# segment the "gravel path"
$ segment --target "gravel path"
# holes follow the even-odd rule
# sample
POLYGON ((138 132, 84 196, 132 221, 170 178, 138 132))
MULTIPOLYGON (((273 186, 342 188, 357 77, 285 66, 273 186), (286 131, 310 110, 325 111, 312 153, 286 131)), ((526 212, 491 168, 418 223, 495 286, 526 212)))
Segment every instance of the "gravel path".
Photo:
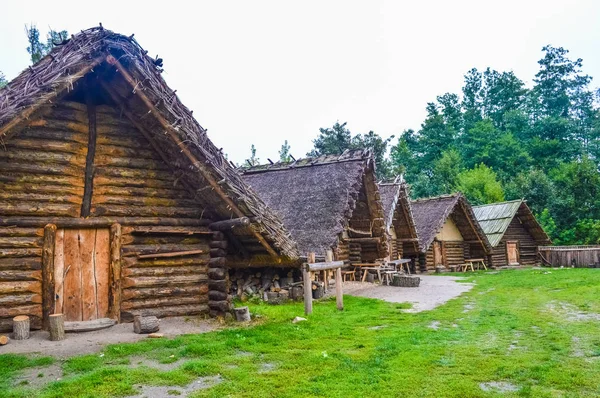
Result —
POLYGON ((344 294, 379 299, 390 302, 397 303, 409 302, 414 306, 405 312, 419 312, 433 309, 462 294, 472 289, 473 284, 469 283, 456 283, 463 277, 443 276, 419 275, 421 282, 419 287, 415 288, 387 286, 365 282, 345 282, 343 286, 344 294))
MULTIPOLYGON (((94 353, 102 350, 104 346, 111 344, 133 342, 149 338, 144 334, 134 334, 132 323, 122 323, 107 329, 83 333, 68 333, 65 340, 56 342, 50 341, 46 331, 32 331, 30 339, 22 341, 10 340, 9 344, 0 347, 0 354, 13 353, 25 354, 30 353, 39 353, 43 355, 49 355, 59 358, 64 358, 82 354, 94 353)), ((217 322, 196 317, 172 317, 160 319, 160 332, 166 337, 172 337, 183 334, 193 334, 209 332, 218 329, 219 326, 217 322)))

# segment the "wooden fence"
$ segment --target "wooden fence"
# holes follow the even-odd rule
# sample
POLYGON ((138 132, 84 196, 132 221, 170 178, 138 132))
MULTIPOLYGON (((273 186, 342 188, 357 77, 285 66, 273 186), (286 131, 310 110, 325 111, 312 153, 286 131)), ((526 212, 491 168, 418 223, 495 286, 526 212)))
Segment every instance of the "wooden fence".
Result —
POLYGON ((545 265, 584 268, 589 267, 596 268, 600 268, 600 246, 542 246, 538 248, 540 257, 545 265))

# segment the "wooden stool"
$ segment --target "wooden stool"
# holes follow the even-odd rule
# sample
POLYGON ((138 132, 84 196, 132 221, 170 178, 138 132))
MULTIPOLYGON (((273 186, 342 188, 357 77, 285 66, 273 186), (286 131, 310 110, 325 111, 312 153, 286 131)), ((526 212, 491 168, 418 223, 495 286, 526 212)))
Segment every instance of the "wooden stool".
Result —
POLYGON ((347 281, 346 277, 348 276, 350 281, 356 281, 356 278, 355 271, 342 271, 342 279, 343 281, 347 281))

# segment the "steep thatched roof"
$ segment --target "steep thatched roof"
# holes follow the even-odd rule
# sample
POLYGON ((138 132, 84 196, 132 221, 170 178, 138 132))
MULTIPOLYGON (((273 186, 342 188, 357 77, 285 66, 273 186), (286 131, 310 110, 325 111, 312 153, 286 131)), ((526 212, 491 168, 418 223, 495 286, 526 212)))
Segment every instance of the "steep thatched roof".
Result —
POLYGON ((213 219, 220 220, 241 217, 249 217, 254 221, 251 226, 235 232, 260 242, 272 257, 276 252, 269 246, 274 246, 277 253, 292 259, 299 257, 297 248, 280 220, 266 205, 243 181, 241 177, 209 139, 206 132, 194 118, 191 111, 182 104, 173 90, 169 88, 161 75, 162 60, 154 60, 132 37, 128 37, 97 27, 80 32, 54 49, 50 54, 23 72, 0 91, 0 141, 6 141, 29 122, 48 113, 52 104, 75 90, 81 85, 91 83, 117 107, 139 128, 144 129, 156 143, 155 148, 173 169, 186 170, 191 183, 198 191, 197 199, 213 219))
POLYGON ((385 235, 383 210, 374 178, 374 162, 370 151, 356 150, 346 152, 340 156, 327 155, 315 158, 300 159, 293 162, 257 166, 241 170, 244 180, 262 197, 264 201, 280 215, 289 231, 297 242, 301 253, 314 252, 322 255, 325 250, 336 246, 339 234, 348 226, 362 194, 368 196, 369 215, 365 227, 372 236, 382 238, 381 255, 385 257, 385 235))
POLYGON ((464 196, 460 193, 456 193, 451 195, 445 195, 437 197, 417 200, 411 202, 412 211, 418 235, 420 251, 426 252, 447 219, 452 216, 453 220, 459 229, 465 240, 479 240, 488 252, 491 251, 491 247, 473 212, 472 208, 464 196))
POLYGON ((502 239, 512 220, 517 217, 534 239, 538 245, 552 244, 550 239, 536 219, 524 200, 521 199, 517 200, 478 206, 474 206, 473 209, 475 215, 488 238, 492 247, 496 247, 502 239))

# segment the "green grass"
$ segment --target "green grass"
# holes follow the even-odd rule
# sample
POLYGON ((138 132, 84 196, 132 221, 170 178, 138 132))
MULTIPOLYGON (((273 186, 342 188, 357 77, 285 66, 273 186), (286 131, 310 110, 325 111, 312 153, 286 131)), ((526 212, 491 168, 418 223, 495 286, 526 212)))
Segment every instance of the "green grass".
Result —
POLYGON ((20 369, 35 367, 41 372, 53 360, 44 358, 30 359, 22 356, 0 355, 0 397, 103 397, 135 394, 135 384, 184 386, 200 377, 220 374, 224 381, 211 388, 195 392, 192 396, 280 397, 355 396, 483 397, 487 396, 578 397, 600 395, 600 321, 584 315, 600 313, 600 271, 591 269, 562 269, 558 270, 520 270, 471 274, 470 279, 477 284, 471 291, 432 311, 415 314, 401 312, 406 305, 345 296, 345 311, 337 312, 334 301, 317 302, 307 322, 291 324, 293 316, 304 316, 301 302, 282 306, 252 305, 250 310, 260 316, 257 324, 243 328, 232 328, 207 334, 182 336, 171 340, 149 339, 138 343, 107 346, 103 353, 72 358, 62 364, 65 377, 36 391, 26 386, 14 386, 14 379, 20 369), (129 366, 131 356, 144 357, 163 363, 180 361, 181 365, 171 371, 129 366), (482 391, 480 382, 508 382, 519 388, 517 392, 482 391), (583 313, 583 319, 573 319, 577 312, 583 313), (437 331, 430 327, 434 321, 438 326, 437 331))

